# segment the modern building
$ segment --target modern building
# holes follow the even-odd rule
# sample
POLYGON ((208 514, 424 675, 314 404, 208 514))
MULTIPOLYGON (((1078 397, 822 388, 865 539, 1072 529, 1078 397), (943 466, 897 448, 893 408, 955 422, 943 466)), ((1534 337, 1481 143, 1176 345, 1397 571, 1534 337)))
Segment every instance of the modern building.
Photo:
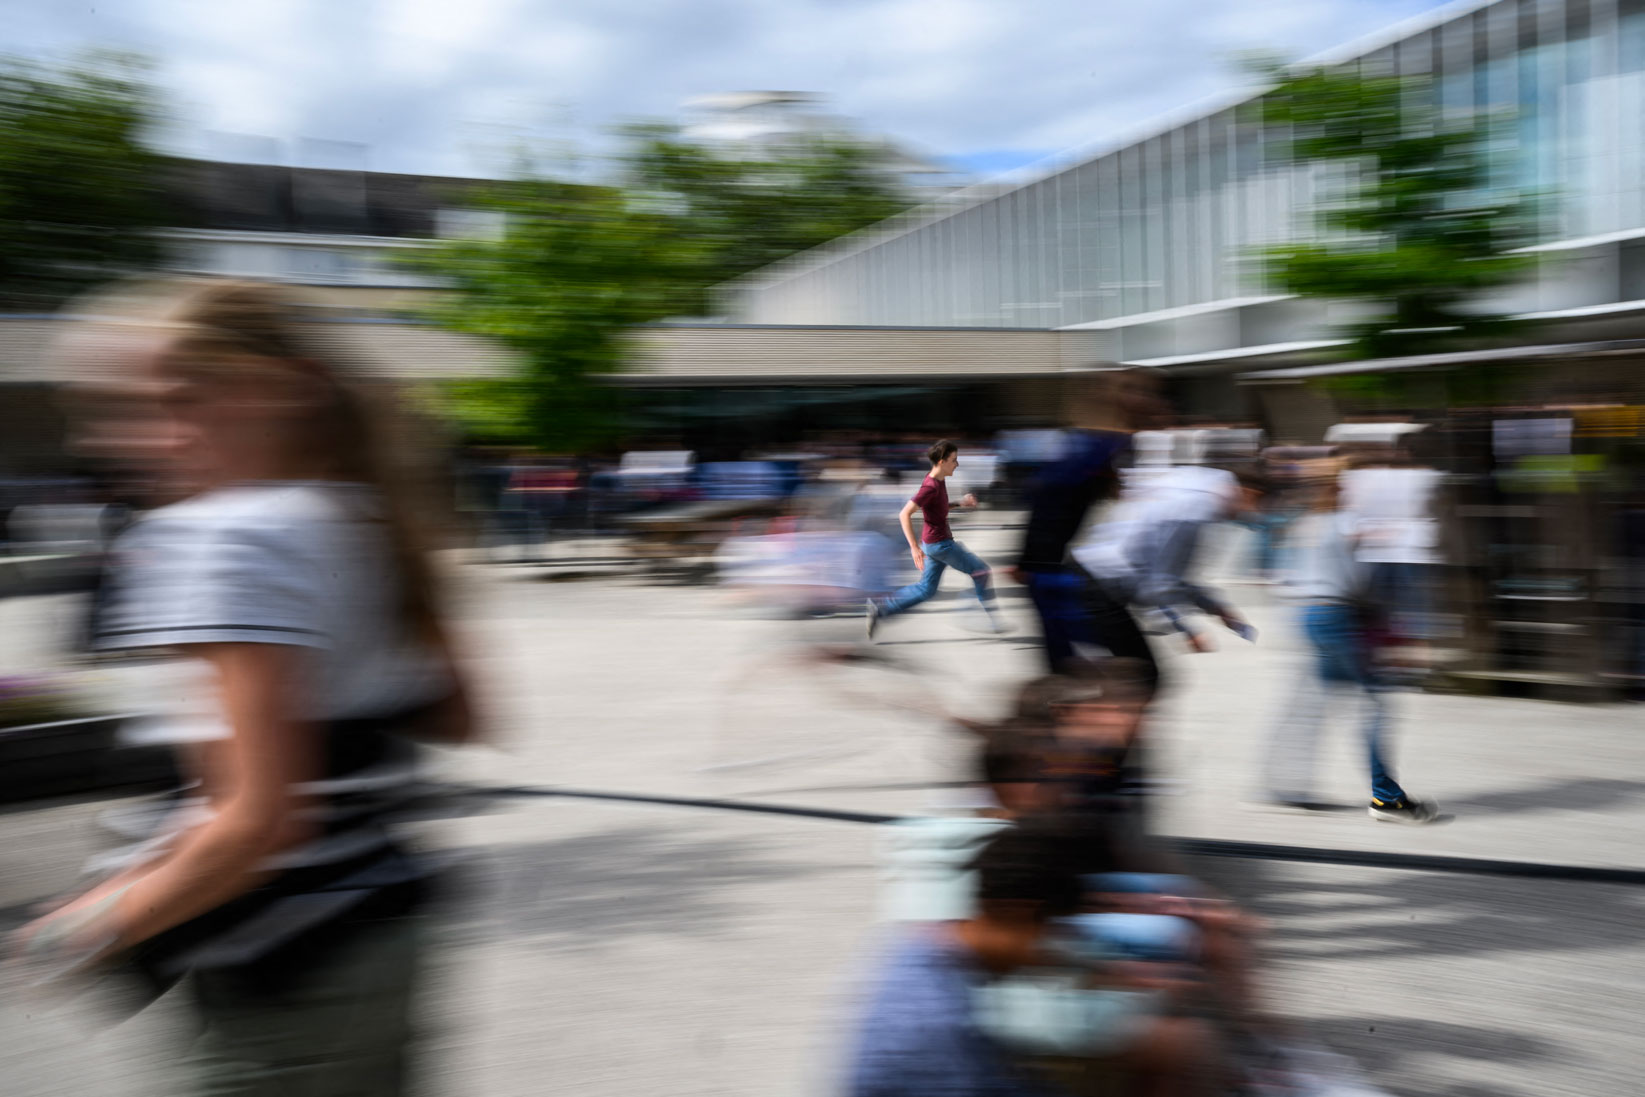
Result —
POLYGON ((176 160, 169 162, 164 186, 173 227, 163 232, 167 248, 166 266, 180 272, 244 277, 310 287, 310 295, 340 307, 371 310, 415 306, 437 283, 397 261, 398 257, 425 248, 438 239, 501 231, 501 215, 472 208, 477 180, 257 164, 176 160))
MULTIPOLYGON (((1262 247, 1308 236, 1310 202, 1331 182, 1321 169, 1275 163, 1273 137, 1242 108, 1258 91, 1203 105, 1058 161, 1037 176, 1005 189, 961 191, 888 223, 800 255, 726 287, 727 344, 755 329, 895 329, 1089 333, 1096 357, 1155 366, 1195 379, 1187 388, 1200 411, 1225 415, 1248 403, 1235 394, 1237 374, 1316 362, 1336 341, 1340 310, 1274 293, 1256 256, 1262 247)), ((1452 5, 1315 60, 1373 71, 1427 77, 1444 113, 1511 115, 1499 144, 1502 186, 1532 188, 1551 197, 1540 238, 1529 250, 1541 258, 1536 276, 1495 303, 1534 323, 1533 341, 1566 342, 1645 336, 1645 0, 1499 0, 1452 5)), ((698 335, 665 328, 646 333, 656 373, 688 377, 687 359, 703 354, 698 335)))
MULTIPOLYGON (((168 163, 163 187, 173 226, 160 233, 166 245, 163 266, 171 272, 249 278, 292 285, 311 305, 304 320, 315 342, 345 356, 369 377, 387 383, 506 374, 515 366, 509 352, 493 342, 455 333, 408 317, 439 288, 428 276, 397 261, 397 256, 428 247, 440 238, 500 231, 498 216, 472 206, 475 180, 175 159, 168 163)), ((60 321, 51 314, 0 313, 0 480, 60 466, 62 417, 54 391, 57 377, 48 352, 60 321)))

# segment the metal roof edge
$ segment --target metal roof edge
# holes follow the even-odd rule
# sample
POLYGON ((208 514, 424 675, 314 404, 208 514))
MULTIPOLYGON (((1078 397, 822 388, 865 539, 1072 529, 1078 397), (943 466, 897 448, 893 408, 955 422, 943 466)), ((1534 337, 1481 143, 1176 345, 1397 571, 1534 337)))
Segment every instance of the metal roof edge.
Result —
POLYGON ((1477 350, 1437 353, 1396 358, 1376 359, 1257 371, 1239 375, 1239 380, 1245 382, 1270 382, 1304 380, 1320 377, 1480 363, 1505 360, 1524 360, 1565 355, 1577 356, 1645 350, 1645 338, 1578 343, 1517 346, 1477 350))

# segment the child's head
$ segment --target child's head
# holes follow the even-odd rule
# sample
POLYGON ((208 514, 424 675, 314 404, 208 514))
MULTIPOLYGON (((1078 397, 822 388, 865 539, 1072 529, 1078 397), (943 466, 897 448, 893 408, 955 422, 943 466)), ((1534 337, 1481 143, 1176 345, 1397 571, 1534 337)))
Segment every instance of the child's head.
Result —
POLYGON ((433 573, 427 565, 403 467, 389 457, 393 435, 378 402, 314 341, 297 302, 274 286, 227 280, 169 280, 112 290, 86 303, 58 349, 68 367, 81 375, 75 407, 77 449, 122 468, 157 502, 186 498, 227 484, 251 481, 316 480, 366 484, 381 498, 409 625, 426 632, 434 619, 433 573))
POLYGON ((1249 464, 1242 464, 1232 469, 1236 485, 1228 506, 1228 517, 1235 519, 1260 515, 1271 494, 1273 486, 1271 478, 1261 462, 1249 464))
POLYGON ((1103 660, 1072 662, 1061 673, 1032 680, 1019 691, 1017 717, 1053 728, 1056 738, 1093 747, 1121 747, 1130 743, 1140 726, 1149 696, 1145 667, 1138 660, 1113 658, 1103 660))
POLYGON ((1033 824, 1009 828, 989 842, 972 864, 977 879, 976 914, 965 926, 964 937, 984 966, 999 973, 1033 964, 1040 958, 1043 939, 1051 921, 1078 912, 1082 898, 1081 882, 1072 860, 1066 835, 1058 829, 1033 824))
POLYGON ((1038 815, 1054 808, 1044 777, 1048 729, 1022 720, 1008 720, 988 732, 980 752, 981 775, 1005 818, 1016 819, 1038 815))
POLYGON ((926 453, 933 471, 945 476, 953 475, 958 463, 958 445, 951 440, 943 439, 931 445, 926 453))

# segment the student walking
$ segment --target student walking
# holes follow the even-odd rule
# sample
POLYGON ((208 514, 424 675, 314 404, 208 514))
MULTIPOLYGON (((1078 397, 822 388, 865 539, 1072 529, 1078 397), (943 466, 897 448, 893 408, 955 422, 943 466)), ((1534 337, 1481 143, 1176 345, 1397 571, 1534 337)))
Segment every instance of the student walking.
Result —
POLYGON ((196 1016, 191 1089, 222 1095, 396 1095, 405 1092, 424 933, 418 911, 430 885, 430 867, 396 836, 393 822, 417 789, 413 738, 461 742, 471 735, 465 692, 439 613, 436 574, 423 552, 407 499, 378 448, 386 437, 361 392, 304 340, 292 304, 272 288, 228 282, 189 283, 102 302, 72 335, 101 375, 83 403, 85 443, 141 472, 159 506, 135 521, 117 542, 114 591, 99 622, 101 647, 169 648, 209 670, 209 719, 185 723, 190 792, 151 840, 131 851, 122 870, 21 930, 15 948, 44 971, 135 968, 157 989, 186 982, 196 1016))
POLYGON ((1370 780, 1369 815, 1378 820, 1419 824, 1435 821, 1435 805, 1411 798, 1395 779, 1388 761, 1385 734, 1388 717, 1385 684, 1373 661, 1363 617, 1368 567, 1359 555, 1358 524, 1353 515, 1340 507, 1340 488, 1335 474, 1322 485, 1316 511, 1304 520, 1298 532, 1297 571, 1293 585, 1302 602, 1301 625, 1312 649, 1313 667, 1300 678, 1296 694, 1290 699, 1270 741, 1264 775, 1265 794, 1271 802, 1290 807, 1315 806, 1310 790, 1314 758, 1330 685, 1350 685, 1362 693, 1367 707, 1363 733, 1370 780))
MULTIPOLYGON (((943 572, 951 567, 971 577, 991 632, 1004 631, 995 610, 989 565, 953 537, 949 524, 950 503, 946 483, 959 465, 958 445, 946 439, 934 443, 927 452, 931 468, 915 495, 903 506, 899 520, 914 563, 922 571, 919 579, 883 600, 869 600, 867 607, 867 634, 872 640, 881 622, 931 599, 938 590, 943 572), (916 539, 911 520, 916 509, 922 513, 923 529, 916 539)), ((960 502, 961 508, 975 508, 978 502, 969 493, 960 502)))

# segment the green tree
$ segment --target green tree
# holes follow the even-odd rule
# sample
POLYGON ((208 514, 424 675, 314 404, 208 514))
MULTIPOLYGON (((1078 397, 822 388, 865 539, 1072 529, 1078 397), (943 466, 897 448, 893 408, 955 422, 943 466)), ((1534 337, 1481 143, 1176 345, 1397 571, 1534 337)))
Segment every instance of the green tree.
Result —
POLYGON ((452 241, 415 261, 443 278, 450 290, 434 310, 434 319, 452 328, 495 339, 519 353, 526 366, 519 377, 456 383, 445 391, 456 418, 476 437, 570 451, 602 443, 611 430, 612 395, 591 382, 594 377, 617 370, 621 351, 616 335, 625 327, 676 313, 697 267, 671 215, 641 207, 623 190, 531 179, 497 186, 486 205, 505 216, 506 229, 498 238, 452 241))
POLYGON ((673 213, 699 264, 698 283, 689 296, 697 314, 711 312, 714 304, 705 292, 732 279, 892 217, 912 204, 897 178, 886 170, 887 150, 864 141, 818 137, 795 139, 766 155, 736 157, 684 138, 675 126, 643 123, 624 130, 628 142, 619 162, 624 187, 645 200, 673 213))
POLYGON ((872 149, 845 141, 812 140, 767 159, 736 159, 686 141, 673 128, 653 125, 627 129, 610 185, 573 184, 543 177, 500 183, 484 201, 505 218, 499 237, 449 242, 412 261, 444 279, 450 289, 434 315, 447 326, 496 339, 519 352, 527 365, 519 377, 447 386, 444 395, 455 417, 477 437, 571 451, 602 444, 616 432, 616 394, 594 379, 621 369, 621 332, 634 324, 711 312, 714 287, 739 275, 890 216, 909 204, 892 178, 879 169, 872 149))
POLYGON ((1533 261, 1509 251, 1533 240, 1535 202, 1512 187, 1495 186, 1487 147, 1497 119, 1488 117, 1446 118, 1438 111, 1429 81, 1318 68, 1297 72, 1271 64, 1258 67, 1277 84, 1251 110, 1277 144, 1279 164, 1312 166, 1324 193, 1313 211, 1313 240, 1265 250, 1268 280, 1284 293, 1369 304, 1369 319, 1348 326, 1356 356, 1375 358, 1467 346, 1504 331, 1506 319, 1481 308, 1484 294, 1524 277, 1533 261))
POLYGON ((159 251, 153 232, 164 220, 158 189, 162 179, 162 162, 141 140, 158 116, 158 108, 140 61, 124 55, 98 54, 76 64, 49 66, 18 59, 0 59, 0 309, 47 308, 116 272, 152 265, 159 251))

